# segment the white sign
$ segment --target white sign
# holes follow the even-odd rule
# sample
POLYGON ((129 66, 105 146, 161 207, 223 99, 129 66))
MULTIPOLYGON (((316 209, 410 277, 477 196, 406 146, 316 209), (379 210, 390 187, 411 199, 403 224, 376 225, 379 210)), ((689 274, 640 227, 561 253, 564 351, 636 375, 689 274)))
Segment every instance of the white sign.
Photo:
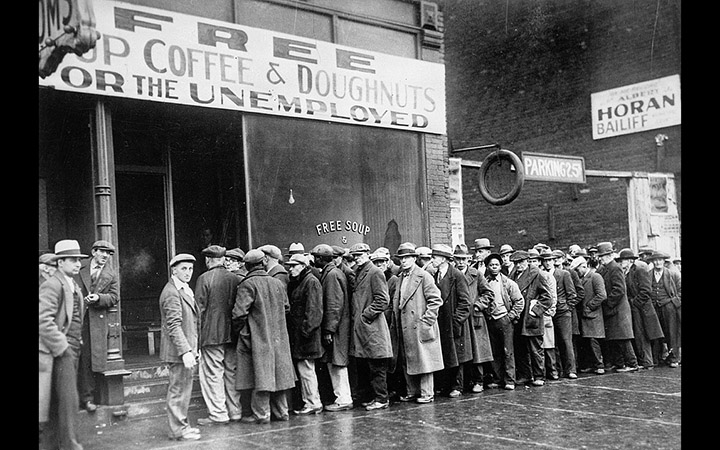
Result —
POLYGON ((522 156, 525 175, 525 180, 546 181, 573 183, 582 184, 586 184, 585 166, 584 157, 579 157, 538 153, 522 152, 522 156))
POLYGON ((39 84, 60 90, 284 116, 441 134, 445 134, 445 76, 443 64, 389 55, 306 38, 111 0, 94 0, 97 29, 101 34, 95 49, 81 56, 67 55, 53 75, 39 80, 39 84))
POLYGON ((645 131, 677 125, 681 124, 681 101, 680 78, 678 74, 666 77, 591 94, 592 126, 592 135, 594 140, 621 135, 645 131))
POLYGON ((451 222, 451 231, 453 248, 457 245, 465 243, 463 207, 463 198, 461 158, 455 158, 451 157, 449 160, 449 177, 448 181, 449 185, 450 214, 451 222))

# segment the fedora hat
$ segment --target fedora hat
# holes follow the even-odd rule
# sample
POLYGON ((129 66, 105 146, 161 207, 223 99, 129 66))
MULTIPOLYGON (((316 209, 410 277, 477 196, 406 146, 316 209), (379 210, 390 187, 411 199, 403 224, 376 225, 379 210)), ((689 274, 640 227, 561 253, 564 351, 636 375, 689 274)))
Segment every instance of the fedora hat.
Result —
POLYGON ((291 243, 289 247, 288 254, 287 256, 294 254, 303 254, 306 252, 302 243, 291 243))
POLYGON ((514 251, 514 249, 508 244, 503 244, 500 249, 500 254, 503 255, 509 253, 513 253, 514 251))
POLYGON ((191 262, 195 263, 196 259, 193 255, 185 253, 180 253, 173 257, 169 263, 169 267, 173 268, 172 267, 182 262, 191 262))
POLYGON ((576 256, 571 262, 569 267, 570 269, 574 269, 578 267, 579 265, 583 264, 587 264, 587 260, 584 257, 580 256, 576 256))
POLYGON ((667 259, 671 257, 667 254, 663 252, 654 250, 647 258, 650 261, 658 259, 667 259))
POLYGON ((502 264, 502 256, 498 253, 491 253, 491 254, 487 256, 484 260, 484 263, 486 266, 489 265, 489 261, 492 259, 496 259, 497 260, 502 264))
POLYGON ((528 259, 540 259, 540 254, 538 250, 534 248, 532 248, 527 250, 528 259))
POLYGON ((79 244, 77 240, 61 240, 56 243, 55 248, 54 254, 55 254, 54 258, 55 262, 57 259, 74 257, 77 258, 88 258, 89 256, 80 252, 80 248, 79 244))
POLYGON ((452 255, 456 258, 469 258, 472 256, 469 252, 467 246, 464 244, 459 244, 455 246, 455 248, 452 255))
POLYGON ((549 246, 543 243, 538 243, 533 246, 534 249, 538 250, 538 252, 541 252, 543 250, 549 250, 550 248, 549 246))
POLYGON ((447 258, 451 260, 453 256, 451 247, 445 244, 436 244, 431 247, 432 248, 431 252, 431 256, 442 256, 447 258))
POLYGON ((516 262, 524 260, 529 258, 529 253, 523 250, 518 250, 513 253, 510 258, 511 261, 516 262))
POLYGON ((488 238, 478 238, 480 239, 475 239, 474 242, 473 250, 488 249, 494 248, 494 246, 490 244, 490 242, 488 238))
POLYGON ((432 251, 429 247, 421 246, 416 248, 416 252, 418 257, 423 258, 430 258, 431 256, 432 251))
POLYGON ((377 248, 370 256, 371 261, 384 260, 390 260, 390 254, 388 249, 384 247, 377 248))
POLYGON ((557 258, 557 255, 552 251, 548 248, 544 249, 542 249, 542 250, 539 254, 539 258, 547 260, 548 259, 553 259, 557 258))
POLYGON ((602 242, 597 245, 597 257, 602 256, 610 254, 614 252, 613 248, 612 243, 608 242, 602 242))
POLYGON ((206 257, 215 258, 220 258, 226 255, 226 248, 219 245, 211 245, 201 251, 201 254, 206 257))
POLYGON ((95 250, 97 249, 104 250, 110 253, 114 253, 116 250, 115 246, 113 244, 106 240, 97 240, 99 241, 95 241, 92 245, 91 250, 95 250))
POLYGON ((401 258, 405 256, 412 256, 416 257, 420 256, 415 245, 409 241, 404 243, 400 244, 395 255, 396 257, 401 258))
POLYGON ((572 244, 568 249, 568 253, 573 256, 578 253, 581 249, 581 247, 580 246, 576 244, 572 244))
POLYGON ((633 259, 633 260, 638 258, 638 256, 634 254, 632 250, 629 248, 625 248, 620 251, 618 255, 615 259, 617 261, 627 259, 633 259))
POLYGON ((552 251, 556 258, 565 258, 567 255, 562 251, 558 249, 552 251))
POLYGON ((284 263, 287 265, 296 265, 301 264, 305 266, 309 266, 309 258, 305 255, 302 253, 295 253, 289 258, 290 259, 284 263))

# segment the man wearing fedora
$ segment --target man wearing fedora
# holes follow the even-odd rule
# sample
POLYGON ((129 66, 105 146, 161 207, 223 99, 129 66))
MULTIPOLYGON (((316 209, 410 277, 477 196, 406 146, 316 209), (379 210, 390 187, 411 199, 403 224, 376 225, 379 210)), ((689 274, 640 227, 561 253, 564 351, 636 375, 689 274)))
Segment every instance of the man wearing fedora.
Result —
POLYGON ((636 355, 632 346, 632 341, 634 337, 630 305, 628 301, 625 277, 621 267, 615 260, 615 250, 610 242, 600 242, 597 247, 597 256, 600 266, 597 271, 603 278, 608 299, 602 304, 607 354, 606 368, 614 366, 617 372, 631 372, 639 369, 636 355))
POLYGON ((112 255, 116 252, 113 244, 105 240, 97 240, 91 247, 92 258, 81 268, 76 280, 80 286, 85 300, 85 316, 82 333, 83 339, 78 368, 78 386, 80 406, 85 408, 88 412, 94 412, 97 408, 95 403, 96 387, 97 383, 102 376, 102 372, 106 370, 108 325, 108 310, 116 306, 119 300, 118 276, 117 271, 110 262, 112 255))
POLYGON ((54 260, 58 269, 53 276, 39 287, 39 419, 41 431, 40 440, 40 448, 56 448, 82 450, 83 446, 78 442, 77 431, 77 414, 78 402, 77 379, 77 363, 81 345, 83 314, 84 305, 81 290, 75 279, 81 268, 81 260, 89 256, 81 253, 78 240, 61 240, 56 243, 54 260))
POLYGON ((473 306, 467 281, 464 275, 450 263, 453 259, 452 249, 444 244, 433 244, 432 249, 432 264, 436 271, 434 278, 440 290, 443 302, 438 311, 438 321, 443 358, 445 368, 436 374, 436 381, 442 393, 452 398, 460 397, 463 388, 459 374, 464 369, 464 364, 473 360, 471 339, 470 335, 471 331, 469 319, 472 312, 473 306))
POLYGON ((396 371, 404 376, 407 394, 400 397, 400 401, 405 402, 429 403, 434 401, 434 373, 444 369, 440 339, 440 332, 437 320, 440 306, 442 302, 441 294, 431 275, 416 263, 418 253, 415 245, 409 241, 399 245, 396 256, 400 261, 399 285, 392 300, 394 321, 391 332, 397 335, 398 349, 396 371))
POLYGON ((193 292, 188 283, 191 280, 196 259, 192 254, 181 253, 174 256, 169 262, 170 278, 159 295, 159 304, 161 316, 161 329, 160 360, 168 364, 168 382, 166 404, 168 424, 168 438, 175 440, 200 440, 200 429, 189 426, 188 411, 191 399, 194 371, 199 359, 199 310, 193 292))
POLYGON ((633 342, 640 367, 647 369, 652 369, 654 365, 652 350, 653 341, 664 337, 659 320, 651 299, 651 275, 645 262, 638 261, 638 257, 628 248, 623 248, 616 259, 625 273, 628 298, 631 308, 634 338, 633 342))
POLYGON ((487 238, 480 238, 474 240, 473 251, 474 251, 473 260, 472 266, 483 276, 485 272, 485 266, 484 262, 485 258, 489 255, 494 246, 490 244, 490 240, 487 238))
MULTIPOLYGON (((651 284, 651 291, 650 296, 663 329, 664 339, 669 352, 664 360, 671 368, 678 368, 681 355, 681 273, 676 270, 671 270, 664 267, 664 261, 669 256, 662 252, 656 251, 649 255, 648 259, 652 265, 651 284)), ((656 344, 655 358, 660 364, 660 353, 656 344)))
POLYGON ((508 244, 503 244, 500 249, 499 253, 502 259, 501 271, 504 275, 508 276, 512 270, 514 266, 514 262, 512 262, 510 258, 514 252, 513 247, 508 244))
MULTIPOLYGON (((199 418, 197 423, 202 426, 228 423, 242 418, 239 395, 235 388, 235 373, 237 364, 234 345, 231 336, 231 312, 240 278, 225 268, 226 248, 214 243, 201 251, 207 270, 198 276, 195 287, 195 299, 199 309, 200 332, 199 337, 200 358, 199 363, 199 383, 209 416, 199 418)), ((243 405, 248 413, 248 405, 243 405)))

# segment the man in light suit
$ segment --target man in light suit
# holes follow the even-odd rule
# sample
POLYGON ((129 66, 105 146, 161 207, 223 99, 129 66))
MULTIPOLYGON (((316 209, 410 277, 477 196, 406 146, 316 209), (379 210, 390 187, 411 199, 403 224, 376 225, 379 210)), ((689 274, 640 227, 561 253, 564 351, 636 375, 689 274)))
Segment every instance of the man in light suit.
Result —
POLYGON ((167 399, 168 437, 175 440, 200 440, 199 428, 191 427, 187 418, 191 396, 194 370, 198 362, 199 356, 198 342, 199 312, 192 289, 187 284, 192 277, 195 259, 191 254, 182 253, 175 256, 169 263, 171 276, 160 295, 159 300, 162 327, 161 332, 160 360, 168 364, 169 378, 167 399))
POLYGON ((76 280, 80 286, 85 300, 85 318, 82 331, 82 344, 79 362, 78 375, 78 390, 80 398, 80 406, 92 413, 98 408, 95 403, 96 385, 98 380, 106 369, 108 347, 107 343, 108 329, 108 310, 115 307, 119 300, 118 276, 116 270, 109 262, 116 249, 109 241, 99 240, 93 243, 91 250, 92 256, 89 262, 81 268, 76 280))
POLYGON ((82 450, 83 446, 78 441, 76 429, 78 392, 77 391, 77 359, 80 351, 83 314, 83 301, 80 288, 72 277, 78 275, 81 265, 80 259, 89 257, 80 253, 79 243, 75 240, 62 240, 56 243, 54 260, 58 269, 53 276, 39 287, 39 396, 40 448, 56 448, 82 450))

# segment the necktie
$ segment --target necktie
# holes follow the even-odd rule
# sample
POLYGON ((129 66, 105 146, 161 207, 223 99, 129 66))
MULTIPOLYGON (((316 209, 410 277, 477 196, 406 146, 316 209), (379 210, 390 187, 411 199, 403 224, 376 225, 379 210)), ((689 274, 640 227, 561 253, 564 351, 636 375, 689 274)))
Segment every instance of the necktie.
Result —
POLYGON ((95 266, 94 267, 91 276, 92 283, 93 281, 94 283, 97 279, 100 271, 101 271, 102 267, 103 266, 97 265, 95 266))

